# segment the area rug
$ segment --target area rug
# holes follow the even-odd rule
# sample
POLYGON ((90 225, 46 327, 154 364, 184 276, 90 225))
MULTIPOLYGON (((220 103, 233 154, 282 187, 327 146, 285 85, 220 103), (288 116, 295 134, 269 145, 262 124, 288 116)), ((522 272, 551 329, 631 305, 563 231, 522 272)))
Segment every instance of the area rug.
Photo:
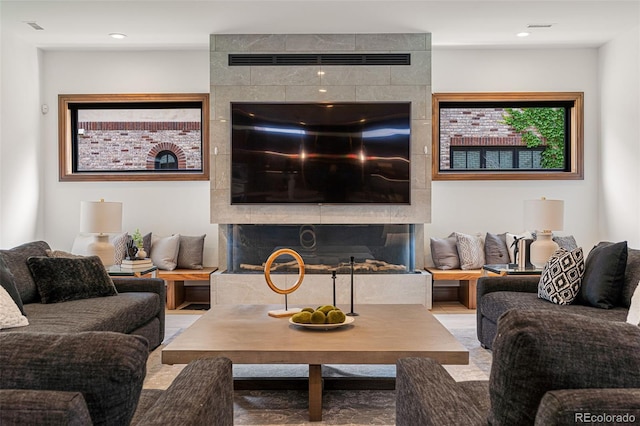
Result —
MULTIPOLYGON (((279 391, 251 390, 251 391, 234 391, 234 425, 272 426, 285 425, 395 425, 395 391, 385 390, 325 390, 323 394, 323 420, 319 422, 308 422, 308 392, 296 390, 279 391)), ((436 316, 469 351, 470 365, 445 367, 456 381, 488 379, 491 363, 491 352, 481 348, 476 336, 475 327, 475 314, 445 314, 436 316)), ((147 376, 144 387, 148 388, 165 389, 185 365, 162 365, 160 359, 161 349, 189 325, 189 320, 182 314, 179 326, 171 328, 167 327, 167 336, 162 346, 153 351, 149 358, 147 376)), ((306 365, 234 365, 234 377, 306 377, 308 373, 306 365)), ((323 367, 323 375, 333 377, 395 377, 395 365, 331 365, 323 367)), ((172 322, 170 317, 168 323, 172 322)))

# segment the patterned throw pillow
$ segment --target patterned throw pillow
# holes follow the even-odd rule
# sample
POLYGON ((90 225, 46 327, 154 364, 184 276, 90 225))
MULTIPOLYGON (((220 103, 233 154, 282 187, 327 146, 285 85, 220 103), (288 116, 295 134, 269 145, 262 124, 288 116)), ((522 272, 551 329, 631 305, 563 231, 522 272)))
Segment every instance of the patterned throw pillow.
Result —
POLYGON ((538 297, 560 305, 567 305, 573 302, 580 290, 580 287, 585 268, 583 251, 580 247, 574 250, 570 251, 561 248, 554 253, 544 266, 538 286, 538 297))
POLYGON ((464 234, 456 232, 456 244, 460 262, 461 269, 466 270, 482 268, 485 263, 484 246, 484 242, 481 237, 464 234))

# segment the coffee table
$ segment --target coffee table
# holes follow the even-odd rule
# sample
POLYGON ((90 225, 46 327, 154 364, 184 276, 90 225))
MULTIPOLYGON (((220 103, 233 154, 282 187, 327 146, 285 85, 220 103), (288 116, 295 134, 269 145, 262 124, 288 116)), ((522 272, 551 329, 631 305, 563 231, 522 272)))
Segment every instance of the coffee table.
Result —
POLYGON ((359 313, 352 324, 329 330, 304 328, 290 323, 288 318, 275 318, 267 315, 270 310, 282 309, 282 305, 215 305, 189 328, 179 335, 162 350, 162 364, 184 364, 199 358, 219 356, 227 357, 237 364, 309 364, 309 421, 322 421, 322 364, 395 364, 398 358, 413 357, 430 357, 443 364, 469 364, 469 353, 433 315, 422 305, 403 305, 356 305, 354 311, 359 313))

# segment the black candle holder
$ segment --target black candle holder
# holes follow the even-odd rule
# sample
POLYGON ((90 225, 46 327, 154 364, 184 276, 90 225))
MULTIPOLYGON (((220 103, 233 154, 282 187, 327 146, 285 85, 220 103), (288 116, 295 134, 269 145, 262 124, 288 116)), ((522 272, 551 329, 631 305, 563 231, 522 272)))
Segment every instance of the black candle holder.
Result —
POLYGON ((350 312, 345 315, 349 316, 358 316, 359 314, 354 312, 354 258, 352 255, 350 258, 350 275, 351 281, 350 296, 350 312))
POLYGON ((334 271, 333 269, 332 273, 333 289, 333 306, 336 307, 336 278, 337 278, 335 269, 334 271))

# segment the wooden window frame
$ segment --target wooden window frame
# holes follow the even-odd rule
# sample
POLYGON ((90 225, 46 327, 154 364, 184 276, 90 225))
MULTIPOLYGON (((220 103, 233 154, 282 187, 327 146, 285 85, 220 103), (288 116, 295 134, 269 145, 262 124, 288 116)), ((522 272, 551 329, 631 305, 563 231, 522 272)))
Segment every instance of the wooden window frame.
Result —
POLYGON ((209 93, 187 93, 185 94, 62 94, 58 96, 58 145, 59 167, 59 181, 194 181, 209 180, 210 167, 209 138, 209 93), (202 142, 201 169, 194 171, 189 170, 163 171, 156 170, 134 171, 120 171, 80 172, 74 171, 74 155, 70 105, 81 103, 94 104, 98 103, 113 104, 121 103, 125 104, 138 103, 174 104, 178 102, 200 102, 202 111, 201 134, 202 142))
POLYGON ((584 180, 584 92, 496 92, 494 93, 433 93, 432 98, 432 180, 436 181, 459 180, 584 180), (490 107, 492 103, 505 102, 535 102, 537 101, 549 102, 558 101, 570 101, 573 105, 570 109, 570 124, 569 159, 568 170, 564 171, 553 170, 547 171, 519 171, 515 170, 501 171, 490 169, 492 171, 440 171, 440 103, 452 102, 476 104, 480 102, 486 102, 490 107))

